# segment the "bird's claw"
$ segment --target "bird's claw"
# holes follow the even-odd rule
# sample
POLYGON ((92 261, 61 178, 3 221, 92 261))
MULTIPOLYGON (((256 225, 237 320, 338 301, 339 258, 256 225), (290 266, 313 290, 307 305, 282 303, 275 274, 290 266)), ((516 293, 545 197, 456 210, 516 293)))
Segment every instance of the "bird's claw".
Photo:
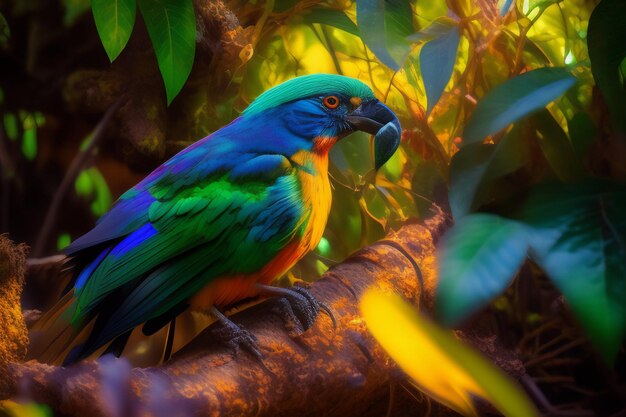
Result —
POLYGON ((241 326, 234 323, 220 312, 213 311, 213 313, 220 322, 220 326, 213 331, 222 343, 232 350, 235 355, 238 355, 241 350, 244 350, 250 354, 258 360, 262 360, 262 355, 258 346, 258 340, 254 334, 245 329, 241 326))
POLYGON ((282 297, 278 299, 277 304, 274 310, 284 321, 291 336, 297 336, 303 333, 313 325, 319 311, 319 304, 311 294, 302 287, 294 287, 290 289, 282 289, 282 297))
POLYGON ((312 327, 320 311, 322 311, 329 315, 336 328, 336 321, 330 309, 324 304, 319 302, 308 289, 302 286, 297 285, 290 288, 273 288, 268 291, 281 296, 278 301, 275 311, 282 317, 288 327, 289 335, 297 336, 303 333, 307 330, 312 327))
POLYGON ((320 312, 324 312, 331 320, 333 324, 333 328, 336 329, 337 323, 333 313, 331 309, 325 304, 317 300, 309 290, 305 283, 300 285, 294 285, 291 289, 295 290, 306 297, 317 306, 316 313, 316 317, 320 312))

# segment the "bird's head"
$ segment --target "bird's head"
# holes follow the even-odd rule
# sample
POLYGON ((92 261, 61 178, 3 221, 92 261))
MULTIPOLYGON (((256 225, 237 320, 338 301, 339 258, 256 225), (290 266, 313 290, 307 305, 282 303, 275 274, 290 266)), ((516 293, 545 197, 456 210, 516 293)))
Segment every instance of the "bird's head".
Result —
POLYGON ((304 146, 308 146, 310 150, 326 153, 336 141, 356 131, 362 131, 375 135, 374 149, 375 153, 375 168, 379 169, 394 153, 399 146, 401 130, 398 118, 387 106, 375 98, 371 89, 361 81, 350 77, 327 74, 314 74, 291 79, 261 94, 243 113, 243 117, 253 118, 258 114, 271 115, 273 120, 279 120, 283 127, 304 146))

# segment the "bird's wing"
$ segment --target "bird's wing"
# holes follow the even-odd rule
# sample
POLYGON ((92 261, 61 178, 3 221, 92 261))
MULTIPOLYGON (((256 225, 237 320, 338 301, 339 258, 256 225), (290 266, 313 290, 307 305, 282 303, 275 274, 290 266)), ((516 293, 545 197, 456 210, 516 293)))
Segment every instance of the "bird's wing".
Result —
POLYGON ((142 312, 124 321, 129 328, 158 315, 193 295, 213 278, 224 275, 245 274, 257 271, 278 254, 292 238, 306 217, 302 207, 297 176, 290 162, 282 155, 258 155, 241 159, 231 170, 217 170, 212 174, 181 186, 172 176, 184 175, 184 171, 171 170, 143 187, 155 198, 148 208, 143 224, 114 245, 104 250, 95 267, 87 266, 88 278, 77 280, 75 291, 77 301, 73 320, 81 320, 107 296, 122 286, 133 287, 123 306, 141 306, 142 312))
POLYGON ((227 172, 236 167, 238 163, 246 163, 245 157, 254 157, 254 155, 237 154, 231 141, 226 138, 216 139, 210 136, 199 141, 177 154, 160 166, 143 180, 120 197, 109 211, 100 218, 94 228, 70 244, 63 252, 73 257, 80 256, 82 252, 90 249, 104 246, 112 241, 121 239, 145 225, 149 220, 148 216, 150 206, 158 199, 170 199, 175 198, 178 192, 217 174, 227 172))

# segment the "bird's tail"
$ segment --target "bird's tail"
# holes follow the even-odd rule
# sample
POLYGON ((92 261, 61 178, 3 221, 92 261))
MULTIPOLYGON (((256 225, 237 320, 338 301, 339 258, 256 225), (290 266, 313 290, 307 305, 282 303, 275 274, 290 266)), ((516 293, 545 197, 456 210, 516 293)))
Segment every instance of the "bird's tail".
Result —
MULTIPOLYGON (((133 366, 140 367, 153 366, 164 362, 173 354, 184 346, 213 321, 211 317, 186 311, 151 335, 145 335, 141 326, 134 329, 129 336, 116 345, 114 341, 103 346, 83 359, 96 359, 107 352, 126 358, 133 366)), ((65 364, 81 350, 82 345, 86 343, 96 321, 95 317, 82 325, 78 326, 71 323, 75 308, 75 301, 73 290, 67 293, 29 329, 30 343, 27 358, 36 360, 40 362, 59 366, 65 364)))
POLYGON ((90 332, 93 325, 93 320, 82 327, 72 324, 72 318, 75 308, 75 299, 72 290, 67 293, 29 329, 29 337, 30 341, 27 358, 34 359, 44 363, 60 365, 71 350, 86 340, 90 332))

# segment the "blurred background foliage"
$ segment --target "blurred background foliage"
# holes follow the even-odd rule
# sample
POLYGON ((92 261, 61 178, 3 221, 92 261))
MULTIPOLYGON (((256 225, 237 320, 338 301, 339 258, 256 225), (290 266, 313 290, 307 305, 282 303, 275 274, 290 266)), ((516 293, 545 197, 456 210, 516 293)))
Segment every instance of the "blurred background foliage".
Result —
POLYGON ((88 230, 120 194, 177 151, 233 120, 262 91, 295 76, 322 72, 343 74, 361 79, 399 115, 404 129, 401 149, 374 178, 366 150, 372 148, 367 134, 356 134, 338 144, 330 154, 334 202, 326 232, 318 248, 291 271, 286 280, 313 279, 357 249, 406 223, 426 219, 434 213, 433 204, 452 214, 455 224, 441 244, 438 310, 442 322, 458 325, 481 310, 480 323, 522 351, 535 385, 561 383, 553 392, 562 404, 552 410, 580 409, 575 395, 586 394, 584 407, 605 411, 623 407, 624 377, 623 339, 626 328, 626 199, 624 185, 626 173, 626 2, 619 0, 379 0, 298 1, 294 0, 219 1, 163 0, 16 0, 0 3, 0 157, 2 179, 0 229, 33 246, 33 257, 54 253, 88 230), (565 332, 559 315, 570 308, 587 337, 568 321, 565 332), (589 337, 596 350, 585 344, 589 337))

